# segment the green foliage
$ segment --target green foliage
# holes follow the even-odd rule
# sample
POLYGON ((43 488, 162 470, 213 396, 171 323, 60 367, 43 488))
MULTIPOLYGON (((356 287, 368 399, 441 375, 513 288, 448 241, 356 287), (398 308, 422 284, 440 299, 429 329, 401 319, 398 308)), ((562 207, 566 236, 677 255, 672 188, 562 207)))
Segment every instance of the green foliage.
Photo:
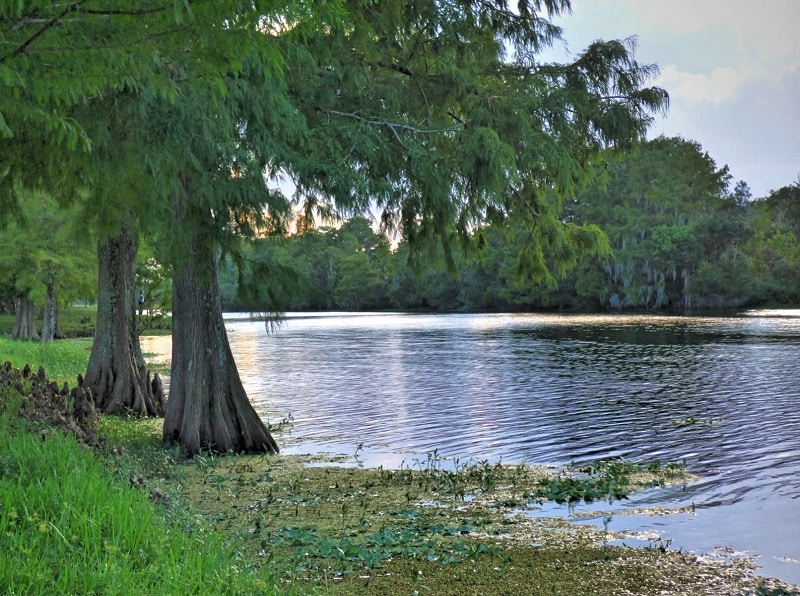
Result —
POLYGON ((58 296, 62 303, 82 298, 90 298, 95 294, 96 274, 96 256, 87 236, 80 230, 77 210, 61 210, 51 197, 41 192, 31 192, 18 189, 15 193, 19 205, 13 220, 0 230, 0 282, 18 296, 28 298, 41 306, 45 300, 45 284, 52 283, 58 296))
POLYGON ((754 232, 742 249, 753 273, 752 277, 753 293, 760 303, 773 305, 797 304, 800 299, 800 227, 797 223, 800 212, 800 183, 795 183, 772 192, 768 197, 754 201, 749 210, 749 222, 754 232))
MULTIPOLYGON (((603 147, 624 148, 642 138, 654 115, 668 106, 664 90, 645 86, 657 68, 636 62, 632 40, 594 43, 569 64, 541 64, 536 55, 562 33, 546 19, 570 10, 567 0, 525 1, 512 11, 505 3, 464 0, 448 5, 430 0, 412 5, 352 0, 308 6, 293 2, 272 6, 228 0, 198 5, 141 3, 134 9, 113 4, 96 10, 77 5, 67 10, 41 2, 10 5, 0 13, 5 30, 13 32, 1 57, 5 83, 16 99, 0 106, 15 142, 7 146, 8 184, 63 189, 62 203, 73 200, 85 206, 82 215, 87 226, 101 235, 116 232, 120 221, 129 218, 170 249, 159 260, 175 264, 191 257, 185 238, 202 230, 205 246, 230 254, 233 262, 244 267, 237 237, 283 232, 290 216, 290 198, 281 189, 265 188, 264 175, 291 179, 306 215, 355 215, 377 208, 383 224, 401 234, 413 248, 440 242, 443 261, 453 271, 457 244, 482 244, 477 230, 487 222, 508 219, 533 232, 517 249, 517 272, 552 284, 576 263, 579 248, 603 253, 604 237, 591 228, 560 222, 561 198, 591 177, 593 160, 603 147), (66 138, 43 141, 54 128, 70 131, 66 138), (60 83, 43 85, 44 71, 58 74, 60 83), (21 158, 35 152, 35 164, 21 158), (40 112, 47 118, 30 126, 40 112), (54 49, 57 61, 44 60, 54 49)), ((351 308, 376 308, 390 294, 385 263, 370 255, 351 255, 341 262, 338 278, 326 277, 339 288, 325 296, 351 308)), ((239 284, 243 299, 280 305, 279 282, 265 286, 239 284)), ((288 275, 278 260, 252 260, 248 277, 288 275)), ((331 273, 323 265, 310 273, 321 277, 331 273)))
POLYGON ((530 207, 540 214, 533 232, 524 217, 505 217, 470 231, 470 244, 479 250, 450 252, 419 236, 412 242, 401 241, 395 250, 381 257, 381 267, 375 267, 366 243, 362 242, 363 254, 350 255, 337 240, 349 234, 345 229, 311 232, 273 242, 283 264, 296 274, 299 282, 287 303, 290 309, 375 308, 454 310, 627 307, 726 307, 760 303, 797 304, 797 240, 787 231, 790 220, 785 215, 793 206, 792 189, 781 189, 774 199, 747 203, 748 189, 741 181, 730 196, 725 194, 728 177, 697 144, 679 139, 658 139, 643 145, 637 152, 614 159, 596 183, 579 192, 559 217, 555 203, 542 199, 530 207), (359 301, 347 301, 347 295, 359 297, 359 301))
POLYGON ((636 63, 630 42, 595 43, 571 65, 540 64, 535 54, 561 33, 542 17, 545 8, 553 15, 569 9, 568 2, 523 3, 524 9, 514 13, 503 3, 461 2, 451 5, 429 2, 408 5, 348 1, 348 26, 308 39, 306 65, 287 72, 288 90, 296 99, 314 144, 302 152, 307 159, 286 164, 309 208, 333 206, 344 214, 362 213, 367 207, 378 208, 383 225, 400 233, 416 249, 440 242, 444 261, 452 268, 456 259, 454 247, 480 239, 472 233, 490 218, 515 217, 533 232, 530 244, 522 246, 521 268, 544 278, 562 269, 560 244, 567 244, 570 231, 558 225, 559 197, 590 177, 589 164, 601 146, 627 146, 645 132, 652 113, 666 107, 666 93, 657 89, 642 90, 642 85, 654 72, 653 67, 636 63), (515 49, 513 56, 506 55, 504 43, 515 49))
POLYGON ((672 478, 685 474, 685 465, 672 463, 664 465, 659 462, 654 462, 645 466, 620 459, 599 461, 588 465, 577 466, 573 464, 566 469, 566 473, 555 477, 549 477, 541 479, 538 491, 527 496, 542 498, 560 503, 573 503, 583 501, 590 503, 597 500, 613 500, 626 499, 634 483, 633 478, 644 470, 656 476, 642 484, 645 486, 663 485, 666 478, 672 478))
MULTIPOLYGON (((713 306, 712 297, 718 297, 719 301, 718 306, 723 307, 727 305, 745 304, 760 293, 757 287, 756 280, 746 258, 722 258, 712 263, 707 261, 701 262, 688 287, 688 291, 694 296, 708 296, 704 300, 713 306)), ((785 303, 792 303, 788 299, 785 303)))
MULTIPOLYGON (((267 285, 282 297, 281 309, 314 310, 338 309, 525 310, 533 308, 592 308, 655 305, 658 295, 667 305, 688 304, 694 307, 722 308, 747 304, 799 304, 798 249, 800 242, 787 229, 780 210, 772 221, 767 200, 743 205, 711 192, 688 207, 674 206, 671 218, 684 223, 664 224, 663 209, 635 202, 623 209, 614 205, 618 196, 598 184, 582 192, 583 204, 569 203, 565 215, 570 219, 583 212, 594 214, 601 225, 577 225, 568 220, 558 232, 551 232, 540 219, 538 241, 522 222, 511 220, 473 230, 473 250, 452 252, 449 267, 441 245, 410 245, 403 240, 391 251, 387 237, 372 230, 366 220, 355 219, 339 228, 312 230, 289 237, 258 240, 252 253, 281 264, 284 274, 251 279, 252 283, 267 285), (605 229, 612 230, 616 248, 611 259, 605 229), (627 237, 619 221, 635 222, 635 233, 627 237), (626 298, 637 302, 622 303, 623 291, 626 298)), ((241 278, 228 289, 227 307, 242 308, 234 296, 241 278)), ((630 167, 621 168, 616 185, 627 185, 630 167)), ((253 310, 265 310, 276 301, 256 302, 253 310)), ((738 193, 746 191, 740 183, 738 193)))
POLYGON ((576 283, 595 292, 594 299, 599 306, 618 308, 703 307, 737 306, 755 300, 746 280, 753 277, 747 259, 742 258, 742 247, 752 234, 747 222, 749 189, 740 181, 732 195, 725 194, 730 178, 725 167, 718 169, 712 158, 696 143, 678 138, 661 138, 643 144, 635 153, 619 156, 608 162, 604 183, 593 185, 579 192, 568 206, 569 217, 579 222, 591 222, 598 225, 608 234, 613 252, 602 269, 582 268, 576 277, 576 283), (591 280, 584 281, 585 275, 591 275, 591 280))
POLYGON ((780 233, 790 233, 800 240, 800 181, 771 192, 769 196, 755 202, 756 219, 762 214, 767 218, 755 224, 761 232, 765 227, 771 228, 780 233))
POLYGON ((139 291, 137 295, 137 328, 140 335, 151 333, 157 330, 170 329, 171 319, 168 314, 172 307, 172 280, 171 269, 163 264, 154 256, 149 246, 140 247, 137 258, 135 286, 139 291), (144 303, 140 303, 140 295, 144 297, 144 303))
POLYGON ((372 230, 367 219, 355 218, 334 229, 307 232, 291 238, 271 237, 258 240, 239 252, 238 266, 234 267, 231 259, 222 270, 223 297, 226 308, 266 312, 303 309, 328 309, 334 307, 343 309, 366 310, 387 307, 386 288, 393 258, 386 238, 372 230))

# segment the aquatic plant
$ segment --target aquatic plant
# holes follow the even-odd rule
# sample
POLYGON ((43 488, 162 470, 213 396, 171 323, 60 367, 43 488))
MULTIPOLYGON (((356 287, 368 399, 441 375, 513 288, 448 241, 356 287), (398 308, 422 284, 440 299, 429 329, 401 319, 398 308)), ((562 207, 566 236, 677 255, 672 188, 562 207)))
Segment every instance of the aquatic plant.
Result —
POLYGON ((688 417, 678 418, 672 419, 672 424, 677 427, 687 426, 692 425, 710 425, 721 422, 721 419, 711 418, 696 418, 692 416, 686 416, 688 417))
POLYGON ((715 593, 732 593, 723 581, 741 582, 743 570, 700 567, 694 558, 668 550, 623 548, 601 544, 606 534, 589 526, 569 524, 565 519, 518 515, 519 510, 540 503, 542 496, 534 496, 544 477, 590 477, 605 474, 630 480, 631 489, 655 481, 682 481, 688 477, 682 464, 638 463, 616 460, 555 468, 449 460, 434 452, 413 465, 394 470, 320 465, 330 460, 324 456, 224 456, 208 451, 185 461, 178 452, 154 448, 161 436, 151 421, 101 420, 101 427, 115 440, 126 436, 125 456, 114 455, 108 466, 125 478, 133 468, 147 486, 158 483, 170 497, 170 505, 156 508, 187 527, 228 535, 227 549, 238 551, 240 559, 267 577, 275 577, 280 593, 400 594, 530 593, 530 586, 542 586, 546 593, 648 593, 658 590, 665 593, 693 593, 715 581, 715 593))

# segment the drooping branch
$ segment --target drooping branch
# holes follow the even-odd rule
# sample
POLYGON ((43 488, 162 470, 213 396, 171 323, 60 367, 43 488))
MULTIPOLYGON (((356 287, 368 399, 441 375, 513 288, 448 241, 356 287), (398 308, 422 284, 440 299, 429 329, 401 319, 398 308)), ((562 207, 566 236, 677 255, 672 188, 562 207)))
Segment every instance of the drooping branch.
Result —
POLYGON ((63 52, 99 50, 114 50, 136 46, 164 37, 178 33, 185 29, 179 26, 179 28, 169 29, 127 41, 114 44, 100 44, 89 46, 48 46, 38 47, 30 51, 41 52, 63 52))
POLYGON ((414 134, 440 134, 454 132, 464 127, 466 123, 462 122, 452 126, 444 128, 430 129, 421 128, 406 124, 384 120, 369 118, 353 113, 336 110, 327 109, 321 111, 327 115, 338 116, 353 119, 371 126, 388 128, 394 135, 400 144, 404 145, 399 135, 399 130, 410 132, 414 134))
POLYGON ((167 9, 166 4, 152 8, 144 9, 130 9, 126 10, 118 9, 84 9, 80 11, 83 14, 89 14, 99 16, 141 16, 155 14, 163 12, 167 9))

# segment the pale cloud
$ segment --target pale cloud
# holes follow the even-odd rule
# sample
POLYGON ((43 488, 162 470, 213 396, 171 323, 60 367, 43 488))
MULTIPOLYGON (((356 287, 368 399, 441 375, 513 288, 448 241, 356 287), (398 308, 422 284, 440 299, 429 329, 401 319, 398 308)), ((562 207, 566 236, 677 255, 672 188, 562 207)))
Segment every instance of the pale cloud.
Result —
POLYGON ((718 106, 731 101, 736 98, 739 89, 743 81, 743 77, 734 69, 729 67, 716 67, 709 74, 681 72, 676 65, 667 65, 654 83, 668 90, 672 100, 685 100, 692 103, 705 103, 718 106))
POLYGON ((720 61, 736 62, 755 74, 765 68, 792 68, 800 63, 800 37, 797 32, 800 21, 800 2, 796 0, 765 0, 757 4, 749 0, 676 0, 623 0, 622 4, 636 16, 637 21, 654 35, 695 35, 700 46, 697 51, 703 53, 718 53, 721 48, 716 47, 713 38, 722 35, 727 36, 737 55, 733 56, 718 55, 720 61))
MULTIPOLYGON (((753 4, 751 0, 675 0, 668 2, 656 0, 623 0, 626 9, 634 13, 639 21, 645 24, 682 33, 690 33, 699 31, 709 27, 739 25, 745 19, 754 19, 753 4)), ((768 1, 763 5, 769 5, 768 1)))

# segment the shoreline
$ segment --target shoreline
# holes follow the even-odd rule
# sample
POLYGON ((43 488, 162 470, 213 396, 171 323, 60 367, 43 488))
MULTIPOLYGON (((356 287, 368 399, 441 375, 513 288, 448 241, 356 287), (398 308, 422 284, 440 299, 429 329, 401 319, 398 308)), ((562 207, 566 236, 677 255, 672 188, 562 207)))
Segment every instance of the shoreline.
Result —
MULTIPOLYGON (((568 478, 587 478, 587 472, 547 466, 473 464, 449 471, 434 459, 416 469, 391 470, 342 465, 342 458, 328 455, 219 456, 210 452, 190 460, 175 460, 159 472, 141 472, 143 490, 157 489, 170 497, 171 506, 189 510, 202 526, 224 534, 243 557, 272 571, 286 590, 323 589, 331 593, 364 594, 407 594, 416 590, 440 594, 487 593, 542 593, 654 594, 800 593, 800 587, 757 575, 755 557, 716 559, 670 549, 668 544, 655 543, 648 548, 610 545, 618 536, 594 524, 575 524, 561 516, 536 517, 524 513, 531 504, 546 502, 535 492, 556 478, 579 493, 582 485, 568 478)), ((159 449, 157 420, 124 422, 137 427, 135 435, 150 435, 150 448, 159 449)), ((629 469, 615 477, 629 479, 625 489, 646 486, 655 478, 629 469)), ((690 482, 695 479, 684 471, 659 472, 662 481, 690 482)), ((601 485, 615 489, 606 469, 597 475, 601 485)), ((273 429, 278 440, 285 429, 273 429)), ((559 494, 550 484, 551 495, 559 494)))

